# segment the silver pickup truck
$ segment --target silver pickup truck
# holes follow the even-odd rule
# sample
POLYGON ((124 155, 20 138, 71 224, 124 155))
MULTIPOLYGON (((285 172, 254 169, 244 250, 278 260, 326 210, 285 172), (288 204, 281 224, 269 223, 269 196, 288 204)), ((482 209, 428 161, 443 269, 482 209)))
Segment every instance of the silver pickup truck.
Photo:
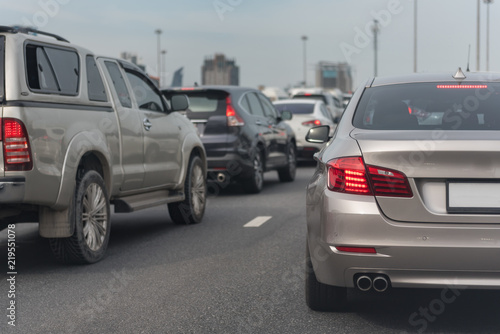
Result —
POLYGON ((107 247, 110 233, 110 204, 116 212, 130 212, 154 206, 167 204, 171 219, 178 224, 199 223, 203 218, 206 202, 206 153, 195 128, 188 119, 174 111, 188 108, 188 100, 184 95, 168 103, 151 80, 137 66, 119 59, 95 56, 91 51, 70 43, 62 37, 32 29, 1 26, 0 31, 0 158, 0 229, 19 222, 39 222, 39 232, 42 237, 49 238, 52 251, 61 262, 92 263, 101 259, 107 247))

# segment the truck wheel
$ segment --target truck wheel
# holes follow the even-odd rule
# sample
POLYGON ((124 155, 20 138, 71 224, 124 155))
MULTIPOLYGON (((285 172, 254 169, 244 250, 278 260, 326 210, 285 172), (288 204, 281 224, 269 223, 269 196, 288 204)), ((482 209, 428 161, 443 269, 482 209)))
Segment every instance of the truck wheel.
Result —
POLYGON ((263 189, 264 177, 264 167, 263 160, 261 152, 257 152, 254 157, 253 162, 253 170, 252 174, 249 179, 244 181, 243 185, 246 192, 249 193, 259 193, 263 189))
POLYGON ((329 312, 336 311, 345 311, 348 305, 347 296, 347 288, 332 286, 319 282, 316 277, 312 264, 308 246, 306 246, 306 269, 305 290, 306 302, 310 309, 317 311, 329 312))
POLYGON ((193 156, 190 161, 188 171, 186 177, 184 189, 185 193, 185 200, 181 202, 169 203, 168 207, 171 218, 175 224, 193 224, 200 223, 203 217, 206 205, 207 188, 206 179, 206 174, 203 169, 203 164, 201 158, 197 156, 193 156))
POLYGON ((53 252, 57 259, 64 263, 78 263, 87 264, 96 262, 102 259, 106 250, 108 244, 110 232, 110 206, 107 191, 103 180, 100 174, 95 171, 91 170, 86 172, 77 181, 76 187, 70 214, 71 219, 74 221, 74 234, 68 238, 56 238, 50 239, 50 245, 53 252))
POLYGON ((278 174, 280 182, 290 182, 294 181, 296 174, 297 164, 296 160, 295 145, 291 142, 288 147, 287 156, 287 166, 278 170, 278 174))

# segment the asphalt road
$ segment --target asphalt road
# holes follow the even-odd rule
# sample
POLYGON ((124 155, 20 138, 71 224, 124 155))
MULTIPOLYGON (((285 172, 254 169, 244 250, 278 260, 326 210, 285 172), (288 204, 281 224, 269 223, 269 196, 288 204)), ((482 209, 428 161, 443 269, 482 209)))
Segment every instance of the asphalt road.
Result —
POLYGON ((7 267, 7 229, 0 232, 0 260, 5 263, 0 286, 0 304, 4 314, 0 318, 0 333, 297 333, 470 333, 485 332, 498 333, 500 329, 500 291, 409 290, 391 291, 385 294, 350 292, 351 311, 342 313, 320 313, 309 310, 304 299, 305 207, 305 187, 314 170, 312 166, 301 166, 294 183, 280 183, 275 172, 267 173, 264 191, 257 195, 247 195, 235 186, 220 190, 212 187, 204 222, 191 226, 176 226, 171 222, 165 207, 129 214, 113 214, 110 245, 104 260, 94 265, 78 266, 59 265, 52 256, 47 241, 39 237, 36 224, 21 224, 16 226, 16 272, 14 284, 15 298, 8 298, 12 287, 7 267), (10 300, 15 300, 15 327, 9 324, 10 300), (260 226, 244 226, 261 216, 260 226))

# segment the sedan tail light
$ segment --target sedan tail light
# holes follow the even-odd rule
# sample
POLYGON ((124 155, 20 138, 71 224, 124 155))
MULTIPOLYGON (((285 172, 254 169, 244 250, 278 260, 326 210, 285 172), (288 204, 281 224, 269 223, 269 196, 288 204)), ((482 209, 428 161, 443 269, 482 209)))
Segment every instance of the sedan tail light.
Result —
POLYGON ((344 157, 329 161, 327 165, 328 167, 328 189, 335 192, 340 192, 353 194, 383 196, 400 197, 412 197, 413 195, 406 176, 402 173, 394 170, 376 166, 366 165, 361 157, 344 157))
POLYGON ((4 167, 6 171, 10 171, 14 170, 18 171, 23 170, 31 170, 32 168, 31 152, 26 128, 22 122, 15 119, 5 118, 1 121, 2 125, 2 134, 0 140, 4 140, 3 141, 4 167))
POLYGON ((226 96, 226 109, 227 125, 231 127, 232 126, 244 126, 244 123, 245 124, 243 120, 237 113, 232 105, 230 96, 226 96))
POLYGON ((310 127, 318 126, 322 125, 321 121, 319 120, 312 120, 308 121, 302 122, 302 125, 310 127))

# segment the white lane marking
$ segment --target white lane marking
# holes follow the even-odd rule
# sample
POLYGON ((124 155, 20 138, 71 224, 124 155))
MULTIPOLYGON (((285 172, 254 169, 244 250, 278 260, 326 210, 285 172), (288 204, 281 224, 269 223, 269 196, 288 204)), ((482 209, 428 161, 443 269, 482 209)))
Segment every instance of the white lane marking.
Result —
POLYGON ((255 218, 243 226, 246 227, 259 227, 273 217, 271 216, 260 216, 255 218))

